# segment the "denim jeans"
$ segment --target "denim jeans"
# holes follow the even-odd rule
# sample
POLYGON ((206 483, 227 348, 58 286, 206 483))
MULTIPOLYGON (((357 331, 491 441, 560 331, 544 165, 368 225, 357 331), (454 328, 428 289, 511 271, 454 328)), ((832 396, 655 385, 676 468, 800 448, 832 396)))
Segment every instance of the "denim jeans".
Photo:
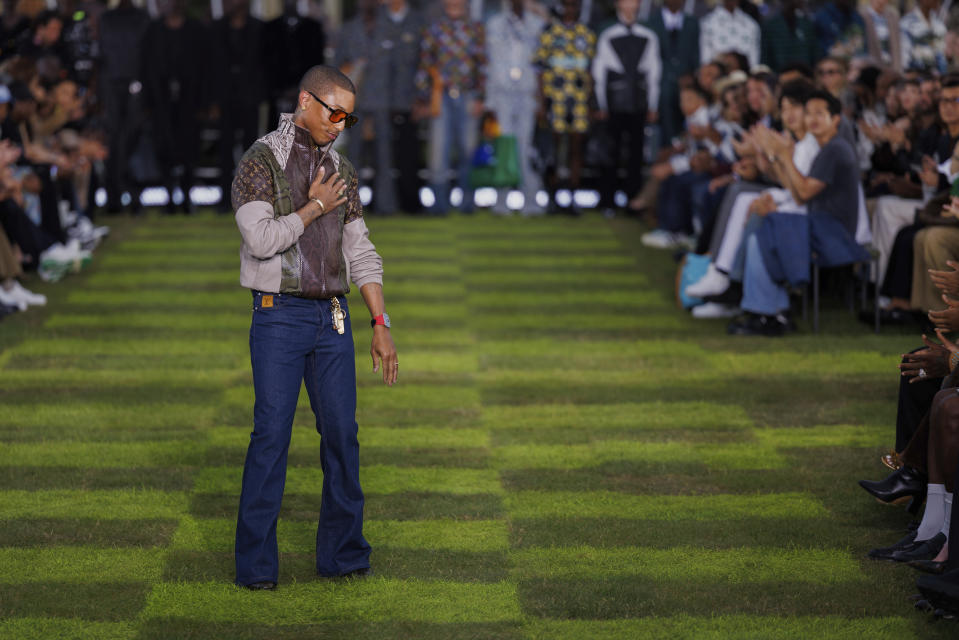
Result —
POLYGON ((756 233, 747 236, 744 281, 744 295, 741 305, 742 309, 749 312, 766 315, 774 315, 789 309, 789 295, 785 287, 773 281, 765 266, 756 233))
POLYGON ((660 193, 658 203, 658 228, 668 231, 689 234, 694 231, 692 219, 693 204, 692 199, 694 186, 699 183, 710 181, 710 175, 692 170, 668 177, 660 186, 660 193))
POLYGON ((469 112, 475 96, 468 92, 459 94, 454 98, 447 93, 443 94, 440 114, 432 120, 429 147, 429 162, 430 184, 436 198, 432 211, 437 214, 446 214, 450 208, 450 179, 455 175, 458 183, 463 191, 463 201, 460 209, 465 212, 473 212, 473 193, 469 185, 469 172, 478 137, 476 118, 469 112), (451 170, 451 150, 456 152, 456 171, 451 170))
POLYGON ((250 337, 250 348, 255 392, 254 425, 245 462, 236 533, 236 583, 241 585, 278 580, 278 555, 276 528, 285 482, 287 458, 294 415, 301 385, 304 381, 321 439, 320 462, 324 477, 316 542, 316 565, 319 575, 336 576, 369 566, 370 547, 362 535, 364 497, 359 483, 359 447, 357 438, 355 358, 346 298, 338 298, 347 315, 344 334, 340 335, 332 328, 331 301, 255 292, 250 337))

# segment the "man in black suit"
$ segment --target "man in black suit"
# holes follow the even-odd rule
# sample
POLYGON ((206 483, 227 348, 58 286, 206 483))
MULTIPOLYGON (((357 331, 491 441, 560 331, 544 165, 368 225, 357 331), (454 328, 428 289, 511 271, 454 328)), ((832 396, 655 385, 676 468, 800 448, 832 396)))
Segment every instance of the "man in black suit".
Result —
POLYGON ((240 133, 240 146, 245 149, 252 145, 259 134, 259 108, 267 96, 264 65, 263 23, 249 14, 250 0, 224 0, 224 16, 213 23, 210 30, 211 52, 211 87, 214 114, 219 117, 220 125, 219 158, 220 162, 222 197, 218 210, 222 213, 231 212, 230 195, 236 158, 237 132, 240 133))
POLYGON ((323 64, 325 60, 324 51, 327 41, 323 23, 311 17, 298 14, 296 0, 284 0, 284 14, 265 24, 264 37, 267 59, 267 66, 270 70, 269 85, 271 114, 268 122, 275 123, 280 114, 295 111, 300 80, 309 68, 323 64))

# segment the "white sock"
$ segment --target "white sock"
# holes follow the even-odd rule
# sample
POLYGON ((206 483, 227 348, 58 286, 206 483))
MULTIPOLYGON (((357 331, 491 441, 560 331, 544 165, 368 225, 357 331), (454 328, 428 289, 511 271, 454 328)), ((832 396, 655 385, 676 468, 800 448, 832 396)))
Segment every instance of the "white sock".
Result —
POLYGON ((948 542, 950 525, 953 494, 948 492, 944 497, 944 521, 940 532, 944 534, 948 542))
POLYGON ((933 484, 929 483, 927 491, 927 495, 924 515, 917 531, 915 541, 922 541, 930 539, 936 535, 942 529, 945 516, 946 492, 944 484, 933 484))

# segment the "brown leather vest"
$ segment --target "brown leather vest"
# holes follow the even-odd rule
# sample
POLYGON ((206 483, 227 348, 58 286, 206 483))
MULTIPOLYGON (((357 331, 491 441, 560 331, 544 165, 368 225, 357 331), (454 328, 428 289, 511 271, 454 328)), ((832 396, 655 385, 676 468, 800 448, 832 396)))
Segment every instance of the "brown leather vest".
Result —
MULTIPOLYGON (((297 242, 301 261, 300 278, 300 296, 307 298, 328 298, 335 295, 345 295, 349 290, 347 272, 342 250, 342 237, 346 208, 342 205, 311 222, 297 242)), ((293 211, 297 211, 309 202, 309 188, 319 169, 322 153, 306 129, 295 127, 294 141, 284 172, 290 186, 293 211)), ((338 171, 331 157, 327 155, 322 161, 327 177, 338 171)))

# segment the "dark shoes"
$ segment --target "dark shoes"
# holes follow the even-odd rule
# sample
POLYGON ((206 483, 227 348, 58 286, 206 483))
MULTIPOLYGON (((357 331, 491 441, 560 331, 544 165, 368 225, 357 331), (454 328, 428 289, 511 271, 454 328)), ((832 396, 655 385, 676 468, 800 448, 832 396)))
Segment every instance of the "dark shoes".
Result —
POLYGON ((930 561, 937 556, 945 545, 947 540, 946 536, 942 533, 938 533, 928 540, 920 541, 914 541, 912 544, 892 552, 889 559, 897 562, 930 561))
POLYGON ((948 562, 944 561, 924 560, 914 560, 907 563, 910 566, 924 573, 926 573, 938 575, 944 573, 948 562))
POLYGON ((351 581, 356 579, 360 579, 372 577, 374 573, 373 569, 369 567, 365 567, 348 572, 344 574, 333 576, 326 575, 320 576, 330 580, 341 581, 351 581))
POLYGON ((244 585, 247 589, 255 591, 268 590, 275 590, 277 586, 277 583, 270 581, 263 581, 250 584, 244 585))
POLYGON ((921 576, 917 581, 917 585, 923 597, 937 617, 951 617, 959 612, 959 568, 940 575, 921 576))
POLYGON ((731 321, 727 328, 727 333, 731 335, 755 335, 771 337, 780 337, 792 329, 791 324, 784 314, 770 315, 762 315, 747 312, 731 321))
POLYGON ((891 560, 894 553, 906 548, 912 547, 915 543, 916 532, 910 532, 907 536, 897 542, 889 547, 872 549, 867 554, 870 558, 882 560, 891 560))
MULTIPOLYGON (((337 576, 321 576, 331 580, 344 581, 351 581, 357 579, 372 577, 374 573, 371 567, 365 567, 337 576)), ((277 583, 270 581, 263 581, 250 584, 242 585, 247 589, 255 591, 268 590, 276 590, 277 583)))
POLYGON ((373 569, 369 567, 358 569, 336 577, 336 579, 345 580, 361 579, 371 577, 374 575, 373 569))
POLYGON ((927 483, 925 476, 918 471, 908 466, 902 466, 901 468, 890 474, 883 480, 876 482, 862 480, 858 482, 862 488, 879 500, 886 503, 892 503, 914 497, 919 497, 925 494, 927 483))

